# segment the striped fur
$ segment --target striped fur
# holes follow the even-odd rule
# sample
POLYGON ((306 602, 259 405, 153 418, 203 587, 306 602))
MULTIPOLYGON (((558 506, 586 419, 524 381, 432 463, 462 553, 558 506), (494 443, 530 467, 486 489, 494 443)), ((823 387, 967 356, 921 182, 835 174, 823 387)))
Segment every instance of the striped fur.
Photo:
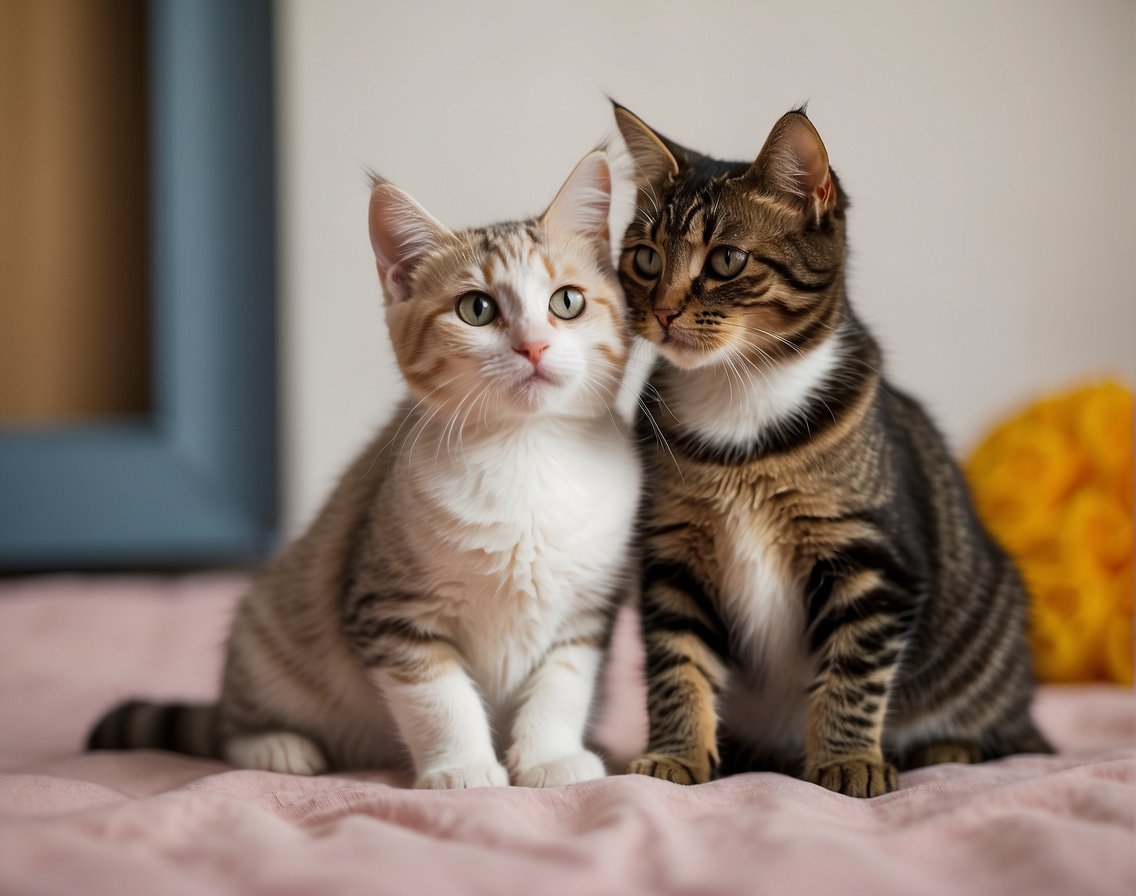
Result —
POLYGON ((1026 595, 1014 565, 983 529, 943 440, 919 405, 883 379, 879 348, 854 313, 845 294, 845 198, 815 129, 801 110, 782 117, 754 163, 719 162, 673 144, 617 105, 616 120, 639 167, 639 213, 625 234, 620 272, 635 329, 667 359, 652 380, 654 438, 646 451, 647 512, 641 601, 649 691, 649 751, 630 770, 684 783, 703 782, 722 772, 761 768, 790 772, 847 795, 873 796, 896 788, 896 767, 944 761, 976 761, 1013 752, 1050 749, 1030 720, 1031 665, 1025 637, 1026 595))
POLYGON ((593 694, 620 595, 625 592, 632 522, 638 507, 640 469, 630 436, 631 420, 619 417, 621 387, 638 393, 642 382, 622 383, 631 346, 608 238, 609 171, 601 153, 583 160, 541 219, 451 233, 400 190, 376 178, 371 207, 371 232, 395 353, 413 396, 347 470, 316 520, 265 572, 239 606, 229 640, 220 703, 192 711, 134 703, 110 712, 91 735, 92 748, 159 746, 224 757, 240 766, 310 774, 329 768, 410 766, 419 787, 452 788, 505 784, 554 786, 604 775, 603 763, 583 745, 593 694), (477 327, 462 318, 463 298, 474 292, 497 307, 497 317, 477 327), (583 312, 569 319, 553 313, 552 296, 568 285, 583 295, 583 312))
POLYGON ((115 749, 125 744, 141 749, 166 749, 201 757, 215 757, 219 750, 216 738, 216 709, 214 705, 158 704, 139 701, 131 701, 119 705, 100 720, 88 737, 87 750, 115 749))

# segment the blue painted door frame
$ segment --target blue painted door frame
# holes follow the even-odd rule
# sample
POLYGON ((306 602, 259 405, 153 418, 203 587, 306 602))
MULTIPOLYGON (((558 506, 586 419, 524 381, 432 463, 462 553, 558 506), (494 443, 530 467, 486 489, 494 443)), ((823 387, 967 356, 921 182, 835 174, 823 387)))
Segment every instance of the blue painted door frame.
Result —
POLYGON ((0 430, 0 569, 179 565, 259 559, 273 543, 277 522, 275 204, 272 13, 270 0, 154 0, 150 5, 150 98, 153 349, 153 414, 146 419, 43 431, 0 430))

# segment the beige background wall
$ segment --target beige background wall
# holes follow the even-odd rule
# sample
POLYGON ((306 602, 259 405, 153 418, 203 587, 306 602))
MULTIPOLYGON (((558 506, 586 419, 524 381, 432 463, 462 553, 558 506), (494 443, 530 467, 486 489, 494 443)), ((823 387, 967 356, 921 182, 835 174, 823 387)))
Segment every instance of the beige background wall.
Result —
POLYGON ((445 222, 460 226, 540 210, 578 157, 611 128, 606 91, 678 141, 724 157, 752 157, 779 113, 805 99, 852 201, 850 282, 854 302, 885 344, 892 377, 926 401, 959 450, 965 450, 993 418, 1041 390, 1112 372, 1136 380, 1136 4, 1128 0, 996 0, 822 2, 574 0, 570 2, 414 2, 284 0, 280 8, 283 353, 286 522, 293 531, 313 513, 341 467, 402 395, 384 329, 379 292, 366 233, 364 166, 370 165, 402 185, 445 222))

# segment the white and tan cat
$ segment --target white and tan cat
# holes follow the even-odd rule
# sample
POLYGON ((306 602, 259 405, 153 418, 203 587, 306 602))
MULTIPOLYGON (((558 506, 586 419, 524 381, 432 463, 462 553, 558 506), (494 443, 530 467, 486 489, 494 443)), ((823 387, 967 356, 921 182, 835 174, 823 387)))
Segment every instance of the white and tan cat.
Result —
POLYGON ((370 204, 370 232, 396 357, 413 396, 347 471, 313 525, 267 569, 240 605, 229 640, 221 700, 211 707, 126 703, 105 716, 90 738, 93 748, 165 747, 202 755, 221 755, 240 767, 313 775, 327 769, 412 765, 417 787, 457 788, 507 784, 550 786, 602 777, 603 763, 584 743, 596 680, 627 573, 630 534, 639 499, 640 471, 629 435, 629 419, 640 382, 623 382, 631 346, 609 243, 610 170, 599 150, 579 164, 541 218, 457 232, 445 228, 399 188, 376 177, 370 204))

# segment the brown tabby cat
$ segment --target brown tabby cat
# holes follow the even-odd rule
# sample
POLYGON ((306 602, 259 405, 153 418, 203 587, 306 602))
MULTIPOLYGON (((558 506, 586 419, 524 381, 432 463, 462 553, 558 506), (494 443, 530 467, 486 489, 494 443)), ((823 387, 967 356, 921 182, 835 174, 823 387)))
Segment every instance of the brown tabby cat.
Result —
POLYGON ((897 768, 944 762, 974 762, 1020 751, 1051 751, 1030 718, 1032 664, 1025 639, 1026 595, 1014 565, 982 527, 943 440, 919 405, 883 379, 879 349, 849 305, 844 286, 846 197, 828 163, 826 148, 802 109, 781 117, 754 163, 719 162, 670 142, 617 104, 616 120, 638 169, 639 214, 626 232, 620 272, 635 327, 669 362, 655 375, 655 422, 662 438, 649 447, 645 482, 649 493, 642 603, 649 689, 650 745, 630 770, 681 783, 704 782, 721 772, 771 768, 798 774, 833 791, 866 798, 896 789, 897 768))

